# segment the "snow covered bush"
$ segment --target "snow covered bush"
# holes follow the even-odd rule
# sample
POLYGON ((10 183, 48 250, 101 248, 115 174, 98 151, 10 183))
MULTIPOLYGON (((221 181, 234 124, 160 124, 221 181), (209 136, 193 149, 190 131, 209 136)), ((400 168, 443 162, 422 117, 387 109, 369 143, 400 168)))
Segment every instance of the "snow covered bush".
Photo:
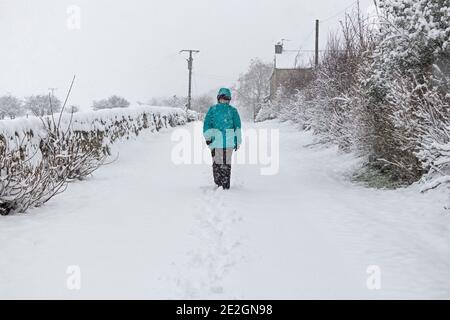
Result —
POLYGON ((39 206, 46 202, 59 192, 63 191, 66 185, 66 181, 59 179, 56 171, 43 159, 36 165, 26 158, 22 148, 12 151, 7 151, 5 140, 4 136, 0 136, 0 215, 7 215, 13 212, 25 212, 29 207, 39 206))
POLYGON ((342 23, 342 34, 331 34, 327 44, 327 48, 322 55, 320 65, 314 70, 312 81, 303 88, 300 88, 294 97, 285 97, 282 102, 278 114, 279 119, 290 119, 297 122, 305 129, 309 129, 319 136, 321 141, 335 143, 342 149, 346 151, 364 149, 360 144, 362 140, 358 136, 361 131, 360 127, 367 127, 361 123, 366 117, 365 108, 359 103, 364 99, 357 92, 356 84, 359 80, 359 69, 363 62, 372 43, 371 35, 366 26, 358 23, 363 20, 360 16, 347 16, 342 23))
POLYGON ((450 124, 450 101, 443 96, 439 87, 435 85, 431 79, 412 80, 398 76, 396 82, 392 84, 388 96, 389 106, 396 106, 391 115, 395 140, 398 149, 404 150, 400 157, 397 156, 400 152, 394 153, 397 157, 395 165, 404 172, 411 175, 412 182, 423 176, 424 190, 435 188, 445 182, 450 182, 450 156, 449 152, 450 146, 450 136, 449 132, 450 124))
POLYGON ((199 112, 191 110, 187 110, 186 112, 187 120, 188 122, 192 122, 200 120, 201 117, 199 112))
POLYGON ((268 101, 261 103, 258 109, 259 109, 255 119, 255 122, 260 122, 274 119, 278 117, 278 110, 275 105, 272 101, 268 101))
POLYGON ((450 96, 445 97, 439 92, 439 88, 433 88, 423 85, 416 89, 421 91, 420 107, 417 116, 420 120, 419 133, 420 131, 418 152, 416 154, 421 163, 423 169, 426 174, 423 178, 424 183, 423 187, 423 191, 435 188, 445 183, 450 183, 450 96))
MULTIPOLYGON (((69 114, 64 112, 42 117, 32 117, 0 121, 0 214, 5 215, 16 212, 23 212, 31 207, 40 206, 57 194, 64 191, 68 182, 85 178, 103 164, 105 160, 111 153, 111 144, 120 139, 128 139, 137 135, 143 130, 158 131, 163 128, 182 125, 189 121, 188 115, 183 109, 143 106, 129 108, 82 112, 69 114)), ((191 112, 190 118, 196 118, 195 113, 191 112)))
POLYGON ((282 121, 289 120, 293 97, 291 97, 285 93, 284 87, 280 86, 272 99, 273 100, 267 100, 261 103, 259 109, 254 122, 260 122, 273 119, 278 118, 282 121))
POLYGON ((440 59, 449 54, 450 44, 450 4, 448 0, 379 0, 380 13, 379 18, 380 29, 376 29, 378 33, 379 43, 375 50, 375 56, 378 61, 376 67, 380 74, 381 78, 389 78, 392 70, 402 70, 414 75, 431 73, 433 64, 437 62, 448 63, 440 59))

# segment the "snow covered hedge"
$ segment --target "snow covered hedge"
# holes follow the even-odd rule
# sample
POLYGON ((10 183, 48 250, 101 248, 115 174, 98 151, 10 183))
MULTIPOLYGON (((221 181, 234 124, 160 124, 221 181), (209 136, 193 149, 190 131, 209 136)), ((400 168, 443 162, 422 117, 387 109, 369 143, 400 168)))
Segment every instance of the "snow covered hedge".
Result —
POLYGON ((196 112, 189 112, 176 108, 141 106, 136 107, 85 112, 81 112, 73 114, 55 114, 51 116, 22 118, 0 121, 0 214, 5 215, 16 212, 23 212, 31 207, 40 206, 57 194, 64 191, 68 182, 86 177, 102 165, 111 153, 110 148, 112 143, 120 139, 128 139, 139 134, 143 130, 158 131, 163 128, 178 126, 198 119, 196 112))
POLYGON ((367 167, 382 173, 392 185, 408 185, 420 180, 425 182, 423 189, 428 190, 450 182, 450 0, 378 0, 376 12, 369 16, 363 16, 359 11, 347 15, 341 23, 341 31, 329 37, 326 50, 322 54, 318 68, 314 69, 312 82, 303 88, 298 88, 297 95, 286 96, 280 89, 271 101, 263 105, 257 119, 262 120, 276 117, 282 120, 292 120, 298 123, 305 129, 310 129, 323 141, 338 145, 342 151, 354 152, 367 158, 367 167))

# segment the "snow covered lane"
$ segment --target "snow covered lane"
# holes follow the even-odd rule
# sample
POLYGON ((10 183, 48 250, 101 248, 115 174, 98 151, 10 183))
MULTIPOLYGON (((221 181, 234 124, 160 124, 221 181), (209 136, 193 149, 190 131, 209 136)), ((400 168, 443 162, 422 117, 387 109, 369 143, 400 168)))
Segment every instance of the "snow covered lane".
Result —
MULTIPOLYGON (((422 195, 413 188, 393 191, 370 190, 350 183, 346 176, 357 162, 351 155, 341 155, 333 148, 305 147, 314 141, 308 133, 299 132, 288 124, 270 122, 262 124, 244 124, 246 128, 275 127, 280 129, 280 172, 275 176, 262 176, 257 165, 234 165, 232 175, 232 189, 228 191, 213 188, 210 165, 174 165, 171 160, 172 143, 170 130, 157 134, 145 133, 136 140, 119 145, 119 161, 102 168, 88 181, 72 184, 67 191, 41 208, 33 210, 28 214, 0 218, 0 298, 185 298, 189 299, 254 298, 276 299, 285 298, 450 298, 450 215, 443 210, 443 195, 438 192, 422 195), (373 275, 366 272, 372 265, 380 271, 379 290, 370 290, 366 281, 373 275), (80 290, 70 290, 78 270, 80 290)), ((193 133, 194 124, 188 126, 193 133)))

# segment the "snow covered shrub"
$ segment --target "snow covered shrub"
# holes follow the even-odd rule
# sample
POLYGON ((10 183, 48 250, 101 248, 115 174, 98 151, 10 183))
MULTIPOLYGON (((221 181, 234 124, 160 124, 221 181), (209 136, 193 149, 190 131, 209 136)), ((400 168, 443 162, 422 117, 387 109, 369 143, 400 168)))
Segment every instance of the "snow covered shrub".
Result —
POLYGON ((286 96, 280 101, 276 104, 280 104, 278 113, 278 119, 283 122, 286 121, 292 121, 297 123, 301 123, 300 115, 300 111, 297 104, 296 103, 300 98, 301 93, 298 93, 290 97, 286 96))
POLYGON ((423 187, 423 191, 436 188, 442 184, 450 182, 450 97, 443 96, 437 87, 431 88, 427 85, 423 85, 417 89, 421 91, 420 107, 418 110, 417 115, 420 120, 419 132, 420 132, 417 156, 421 162, 423 170, 427 173, 423 179, 425 183, 423 187))
POLYGON ((59 175, 55 169, 49 165, 45 158, 41 157, 35 165, 27 153, 27 148, 24 144, 24 139, 19 144, 19 148, 9 151, 7 139, 4 135, 0 135, 0 215, 7 215, 13 212, 23 212, 32 207, 39 206, 46 202, 60 192, 64 191, 67 181, 59 179, 59 175))
POLYGON ((380 13, 379 44, 376 49, 375 55, 379 61, 377 70, 381 72, 381 76, 389 77, 393 70, 402 70, 417 75, 426 73, 431 71, 432 65, 444 54, 448 54, 450 47, 450 2, 446 0, 379 0, 380 13))
POLYGON ((280 118, 281 111, 285 116, 290 108, 291 104, 291 100, 289 96, 285 94, 284 90, 282 86, 280 86, 274 96, 272 100, 268 100, 261 103, 259 107, 259 110, 255 118, 255 122, 260 122, 277 118, 280 118))
POLYGON ((57 194, 65 190, 68 182, 75 179, 81 179, 91 173, 102 164, 105 156, 99 149, 91 144, 88 147, 72 133, 70 124, 63 130, 60 126, 60 121, 56 122, 54 115, 46 117, 40 117, 41 125, 34 130, 30 128, 20 132, 15 131, 13 136, 0 135, 0 214, 6 215, 12 212, 25 212, 28 208, 40 206, 57 194), (12 141, 16 142, 12 146, 8 143, 12 141))
POLYGON ((257 114, 255 120, 255 122, 260 122, 270 120, 277 118, 278 112, 278 111, 275 105, 270 100, 264 102, 260 104, 258 113, 257 114))
POLYGON ((103 135, 100 131, 94 132, 73 132, 70 122, 67 126, 67 129, 62 130, 59 125, 55 122, 54 118, 49 117, 42 121, 46 132, 40 143, 40 150, 46 164, 56 172, 58 179, 67 181, 82 180, 101 166, 104 162, 110 148, 104 148, 103 139, 103 135))
POLYGON ((311 97, 310 96, 310 88, 307 88, 297 92, 295 96, 291 100, 291 104, 287 110, 283 109, 280 113, 280 119, 289 119, 296 123, 304 130, 312 130, 313 124, 314 112, 315 112, 311 97))
POLYGON ((450 125, 450 101, 442 93, 442 88, 436 85, 434 81, 430 78, 414 79, 398 76, 396 81, 391 83, 391 87, 387 99, 391 108, 395 106, 390 114, 393 124, 392 135, 395 139, 395 147, 404 152, 392 151, 396 159, 395 166, 407 176, 410 176, 412 182, 423 176, 423 181, 427 182, 424 186, 424 190, 437 187, 444 182, 449 182, 450 169, 449 165, 450 125))
POLYGON ((200 114, 196 111, 191 110, 187 110, 186 113, 187 119, 185 119, 189 122, 199 121, 200 119, 200 114))
POLYGON ((360 131, 356 123, 357 118, 362 121, 365 117, 360 112, 365 111, 359 104, 360 97, 355 96, 359 69, 371 44, 371 36, 365 25, 359 24, 362 19, 358 13, 357 17, 348 15, 342 23, 342 34, 331 34, 328 40, 327 47, 321 58, 321 63, 314 71, 314 76, 311 83, 297 95, 296 110, 301 114, 300 118, 303 126, 310 129, 321 138, 322 142, 331 142, 337 144, 341 149, 349 151, 355 149, 360 141, 357 135, 360 131))
POLYGON ((418 118, 418 112, 420 112, 420 99, 412 81, 398 74, 396 78, 389 83, 390 87, 384 99, 375 109, 380 111, 377 113, 375 127, 377 136, 374 140, 374 152, 377 157, 376 162, 384 167, 392 173, 394 179, 410 183, 417 181, 423 174, 422 168, 419 160, 416 155, 420 133, 420 118, 418 118))

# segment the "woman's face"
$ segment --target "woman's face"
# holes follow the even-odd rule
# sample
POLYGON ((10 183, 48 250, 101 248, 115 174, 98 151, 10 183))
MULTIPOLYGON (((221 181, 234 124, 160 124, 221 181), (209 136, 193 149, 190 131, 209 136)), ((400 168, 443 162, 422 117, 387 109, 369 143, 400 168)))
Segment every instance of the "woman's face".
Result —
POLYGON ((225 100, 227 99, 220 98, 219 101, 220 104, 229 104, 230 100, 225 100))

